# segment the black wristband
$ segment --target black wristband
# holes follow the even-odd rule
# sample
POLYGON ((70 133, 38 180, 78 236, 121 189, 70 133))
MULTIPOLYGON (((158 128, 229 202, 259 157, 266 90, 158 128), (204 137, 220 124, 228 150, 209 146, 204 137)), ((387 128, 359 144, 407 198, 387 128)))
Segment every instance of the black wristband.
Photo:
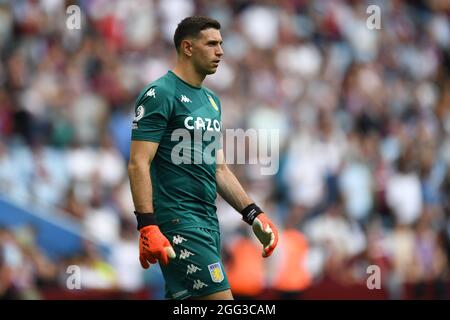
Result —
POLYGON ((134 214, 136 215, 137 221, 137 230, 141 230, 140 229, 149 225, 157 225, 156 218, 156 216, 152 213, 140 213, 135 211, 134 214))
POLYGON ((243 218, 244 221, 250 225, 252 225, 254 220, 259 214, 263 213, 263 211, 254 203, 253 203, 249 205, 240 212, 242 214, 243 218))

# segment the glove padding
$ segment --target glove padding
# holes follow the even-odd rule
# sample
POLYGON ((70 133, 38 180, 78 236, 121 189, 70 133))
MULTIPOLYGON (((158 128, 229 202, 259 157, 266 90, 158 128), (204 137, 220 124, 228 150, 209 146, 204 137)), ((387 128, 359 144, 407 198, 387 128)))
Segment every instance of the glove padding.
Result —
POLYGON ((254 220, 252 224, 252 228, 254 233, 263 246, 263 250, 262 255, 265 258, 270 256, 274 250, 277 245, 278 241, 278 232, 275 226, 267 216, 263 213, 260 213, 254 220))
POLYGON ((169 258, 175 258, 176 256, 175 252, 169 241, 161 232, 158 226, 154 225, 150 225, 140 229, 140 239, 139 243, 140 259, 141 266, 145 269, 149 268, 149 264, 156 264, 157 260, 159 260, 161 264, 165 266, 169 263, 169 258))

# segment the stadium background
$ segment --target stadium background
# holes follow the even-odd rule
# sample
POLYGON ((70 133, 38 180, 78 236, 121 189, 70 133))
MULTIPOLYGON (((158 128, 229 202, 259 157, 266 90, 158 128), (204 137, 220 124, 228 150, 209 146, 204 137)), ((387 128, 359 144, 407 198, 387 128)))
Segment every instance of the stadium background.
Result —
POLYGON ((218 198, 218 209, 226 267, 236 295, 249 298, 340 299, 371 299, 448 298, 450 245, 450 55, 450 4, 447 0, 411 1, 317 1, 291 0, 275 1, 221 0, 108 1, 2 0, 0 10, 0 297, 14 299, 163 298, 163 281, 158 266, 144 272, 139 265, 137 234, 126 170, 134 101, 140 89, 175 65, 172 37, 176 24, 187 15, 205 14, 221 21, 225 55, 217 73, 205 82, 222 98, 224 128, 274 128, 280 130, 280 170, 275 176, 262 176, 257 165, 235 165, 231 167, 253 197, 279 225, 282 239, 273 257, 263 262, 258 244, 235 212, 218 198), (68 30, 66 8, 72 4, 80 5, 82 21, 80 30, 68 30), (374 4, 381 8, 381 30, 368 29, 366 7, 374 4), (69 265, 81 267, 81 290, 68 290, 69 265), (377 265, 381 274, 380 289, 368 290, 366 282, 372 271, 368 266, 377 265))

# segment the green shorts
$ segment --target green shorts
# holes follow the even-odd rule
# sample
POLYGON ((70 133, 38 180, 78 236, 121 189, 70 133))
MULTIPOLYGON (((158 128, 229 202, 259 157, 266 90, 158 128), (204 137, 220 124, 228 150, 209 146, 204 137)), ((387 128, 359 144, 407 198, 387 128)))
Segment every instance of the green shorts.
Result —
POLYGON ((186 299, 191 297, 202 296, 229 289, 230 287, 223 266, 220 255, 220 236, 219 232, 203 228, 188 229, 164 232, 165 236, 169 239, 176 253, 176 259, 170 259, 169 265, 165 266, 160 265, 165 280, 166 286, 165 295, 166 299, 186 299))

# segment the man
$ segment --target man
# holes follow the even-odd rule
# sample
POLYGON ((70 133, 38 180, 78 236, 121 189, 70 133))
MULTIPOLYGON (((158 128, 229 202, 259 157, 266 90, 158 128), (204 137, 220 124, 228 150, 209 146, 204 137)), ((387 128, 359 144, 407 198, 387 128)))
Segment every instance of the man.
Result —
POLYGON ((243 216, 243 220, 252 226, 253 231, 263 246, 263 257, 270 256, 278 242, 278 234, 274 225, 256 204, 249 198, 236 178, 224 162, 224 155, 219 141, 221 130, 221 105, 217 96, 210 90, 201 85, 207 75, 215 73, 223 54, 219 22, 208 17, 187 17, 180 22, 174 34, 174 41, 178 56, 176 66, 165 75, 144 88, 137 100, 136 105, 128 170, 140 237, 140 261, 143 268, 147 268, 159 260, 162 272, 166 282, 166 299, 233 299, 220 256, 220 240, 219 225, 216 214, 215 198, 218 193, 243 216))

